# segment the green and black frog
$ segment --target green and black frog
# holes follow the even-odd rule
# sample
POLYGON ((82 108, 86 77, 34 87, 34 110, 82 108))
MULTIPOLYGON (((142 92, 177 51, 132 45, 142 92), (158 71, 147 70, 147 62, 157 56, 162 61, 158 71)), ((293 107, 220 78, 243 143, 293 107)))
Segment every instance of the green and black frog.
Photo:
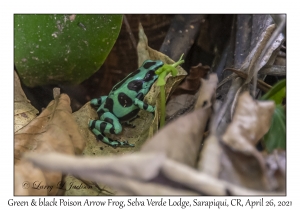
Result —
POLYGON ((109 96, 103 96, 99 98, 92 99, 90 103, 98 108, 97 112, 100 120, 89 120, 89 126, 98 139, 109 145, 114 147, 123 146, 135 146, 125 141, 121 141, 113 140, 105 136, 104 133, 119 134, 122 130, 122 124, 127 123, 137 117, 139 110, 142 109, 151 112, 155 112, 155 107, 142 101, 158 77, 158 75, 154 73, 165 64, 159 60, 146 60, 137 70, 131 73, 125 78, 114 86, 108 95, 109 96))

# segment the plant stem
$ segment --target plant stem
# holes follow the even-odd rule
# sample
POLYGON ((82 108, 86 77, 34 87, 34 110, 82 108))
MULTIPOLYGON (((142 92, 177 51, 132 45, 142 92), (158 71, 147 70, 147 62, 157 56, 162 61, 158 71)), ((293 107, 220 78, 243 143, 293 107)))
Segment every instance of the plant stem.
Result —
POLYGON ((161 111, 160 124, 160 128, 162 128, 165 124, 165 114, 166 110, 165 105, 166 100, 164 99, 166 99, 165 94, 165 89, 164 87, 166 86, 160 86, 160 90, 161 102, 161 111))

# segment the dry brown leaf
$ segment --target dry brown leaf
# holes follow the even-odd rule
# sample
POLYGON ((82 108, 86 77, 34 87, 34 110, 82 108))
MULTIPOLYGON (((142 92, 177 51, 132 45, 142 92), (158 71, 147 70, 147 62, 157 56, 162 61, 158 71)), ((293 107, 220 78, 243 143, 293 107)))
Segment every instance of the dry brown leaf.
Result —
POLYGON ((210 69, 210 67, 206 65, 207 66, 202 66, 202 64, 200 62, 197 66, 193 66, 191 67, 188 75, 183 81, 177 88, 172 95, 171 99, 172 98, 178 95, 185 94, 190 94, 194 95, 199 89, 201 82, 201 78, 205 78, 210 69))
POLYGON ((254 147, 262 137, 269 129, 275 106, 274 102, 270 101, 254 101, 248 92, 244 92, 239 98, 232 122, 228 127, 222 138, 222 142, 224 143, 224 153, 221 159, 223 168, 220 177, 225 180, 227 180, 235 184, 249 188, 259 190, 265 190, 269 191, 274 190, 270 185, 270 181, 267 177, 267 169, 263 155, 254 147))
MULTIPOLYGON (((133 152, 139 148, 137 144, 135 148, 114 148, 96 139, 95 135, 91 131, 88 126, 89 119, 97 119, 98 115, 95 109, 91 107, 90 103, 86 103, 81 109, 76 112, 72 114, 76 122, 79 127, 79 131, 83 137, 85 141, 86 146, 83 151, 82 154, 86 156, 109 156, 120 155, 133 152)), ((65 179, 65 188, 70 190, 66 190, 64 195, 70 196, 83 195, 111 195, 116 193, 112 189, 105 187, 105 190, 100 190, 93 184, 87 184, 82 180, 72 176, 67 175, 65 179), (72 184, 75 186, 79 186, 86 185, 90 187, 82 189, 70 188, 72 184)), ((128 132, 131 128, 124 127, 122 133, 128 132)), ((128 137, 129 142, 133 141, 128 137)), ((118 135, 114 137, 118 140, 118 135)))
POLYGON ((31 104, 29 100, 27 98, 23 90, 22 89, 20 81, 16 71, 14 71, 14 132, 16 132, 20 129, 25 126, 33 119, 37 116, 38 112, 31 104))
POLYGON ((14 195, 47 195, 53 192, 55 192, 53 195, 56 195, 56 189, 50 188, 35 189, 33 188, 38 188, 39 184, 41 187, 47 185, 47 182, 43 172, 39 167, 35 167, 32 163, 26 160, 22 160, 17 164, 15 164, 14 171, 14 195))
POLYGON ((227 144, 234 148, 244 152, 252 152, 253 148, 263 136, 269 129, 272 117, 275 107, 274 101, 254 101, 248 92, 243 92, 239 98, 232 122, 228 127, 223 137, 223 141, 227 144))
MULTIPOLYGON (((41 181, 40 186, 57 186, 62 178, 62 174, 59 172, 48 172, 44 171, 40 172, 38 168, 33 167, 28 163, 22 159, 23 153, 37 153, 39 154, 54 151, 70 155, 81 154, 85 145, 84 139, 82 137, 79 132, 79 128, 71 114, 70 100, 68 96, 63 93, 60 97, 50 102, 47 108, 37 117, 24 127, 15 133, 14 163, 15 165, 15 179, 17 183, 28 181, 29 187, 27 190, 21 189, 23 185, 15 184, 15 191, 16 195, 24 194, 45 195, 45 191, 40 191, 34 188, 39 181, 41 181), (28 173, 39 174, 36 176, 29 176, 28 173), (29 169, 32 169, 30 171, 26 171, 25 165, 29 169)), ((47 192, 48 195, 56 195, 60 189, 55 188, 47 192)))
POLYGON ((39 155, 31 154, 26 155, 26 159, 34 163, 35 165, 44 169, 57 171, 57 170, 74 175, 97 182, 100 182, 111 186, 123 195, 210 195, 282 195, 282 193, 267 192, 250 190, 233 185, 227 182, 218 180, 204 173, 201 173, 185 165, 169 159, 160 153, 150 153, 146 154, 140 153, 132 154, 114 158, 108 157, 99 158, 81 157, 74 157, 55 153, 39 155))

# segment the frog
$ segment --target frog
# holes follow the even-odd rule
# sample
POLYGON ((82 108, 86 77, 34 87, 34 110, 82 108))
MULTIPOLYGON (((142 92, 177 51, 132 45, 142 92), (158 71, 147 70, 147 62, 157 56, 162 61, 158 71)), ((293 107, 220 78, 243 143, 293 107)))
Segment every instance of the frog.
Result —
POLYGON ((115 85, 107 96, 102 96, 98 98, 95 98, 90 101, 91 105, 97 108, 98 120, 90 120, 88 124, 90 128, 97 138, 99 140, 115 148, 118 147, 134 147, 134 144, 130 144, 127 140, 123 141, 114 140, 107 137, 105 134, 117 134, 121 133, 123 128, 122 125, 126 124, 128 125, 132 125, 130 122, 136 118, 141 109, 151 113, 155 113, 155 107, 143 101, 145 96, 159 76, 154 72, 164 66, 163 60, 145 60, 141 66, 115 85))

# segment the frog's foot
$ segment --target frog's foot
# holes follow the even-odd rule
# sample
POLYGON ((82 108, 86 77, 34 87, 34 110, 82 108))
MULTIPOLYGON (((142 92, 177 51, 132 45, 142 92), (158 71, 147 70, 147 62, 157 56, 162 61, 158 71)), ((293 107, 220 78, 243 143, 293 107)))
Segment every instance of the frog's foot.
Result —
POLYGON ((96 135, 98 139, 107 144, 115 148, 118 147, 134 147, 134 144, 129 144, 128 141, 122 141, 122 142, 115 140, 113 140, 107 137, 102 134, 98 130, 94 128, 93 130, 92 128, 92 132, 96 135))

